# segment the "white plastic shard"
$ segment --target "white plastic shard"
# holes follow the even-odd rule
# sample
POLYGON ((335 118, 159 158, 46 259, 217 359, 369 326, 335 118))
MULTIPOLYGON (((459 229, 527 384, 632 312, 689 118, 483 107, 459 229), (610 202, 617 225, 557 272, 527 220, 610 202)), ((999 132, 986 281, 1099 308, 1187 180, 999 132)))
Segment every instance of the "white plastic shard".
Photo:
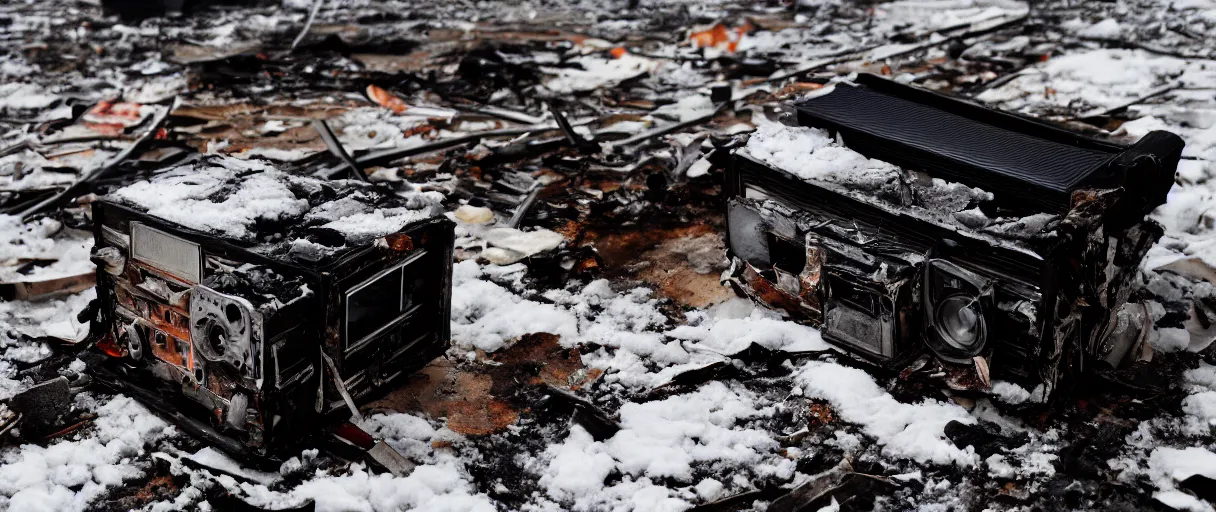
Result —
POLYGON ((468 205, 463 205, 455 210, 454 214, 455 218, 461 222, 478 225, 487 224, 494 220, 494 213, 491 209, 483 207, 479 207, 468 205))
POLYGON ((520 258, 525 257, 556 248, 564 241, 564 237, 560 234, 550 230, 542 229, 526 232, 514 228, 498 227, 486 231, 483 235, 483 239, 493 246, 512 251, 521 254, 520 258))

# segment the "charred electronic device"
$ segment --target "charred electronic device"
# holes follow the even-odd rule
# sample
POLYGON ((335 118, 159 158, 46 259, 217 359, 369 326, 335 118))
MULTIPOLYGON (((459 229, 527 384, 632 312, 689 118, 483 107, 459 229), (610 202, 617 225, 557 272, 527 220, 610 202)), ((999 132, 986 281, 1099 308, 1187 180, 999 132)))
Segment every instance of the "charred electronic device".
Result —
POLYGON ((991 377, 1050 392, 1064 375, 1094 363, 1118 364, 1135 349, 1128 342, 1129 316, 1123 309, 1140 261, 1163 230, 1146 215, 1166 200, 1184 142, 1169 132, 1151 132, 1130 147, 1094 140, 1050 125, 864 74, 852 82, 840 82, 797 105, 797 126, 763 125, 736 155, 726 181, 731 268, 725 276, 736 291, 780 309, 801 321, 821 327, 824 338, 857 354, 886 363, 909 361, 926 346, 941 361, 953 388, 982 388, 991 377))
POLYGON ((178 167, 112 192, 93 206, 99 308, 93 321, 95 376, 176 420, 185 429, 240 457, 269 460, 317 430, 321 422, 344 412, 443 353, 448 346, 453 228, 433 198, 424 194, 404 196, 355 180, 323 180, 286 174, 264 165, 227 158, 211 158, 178 167))

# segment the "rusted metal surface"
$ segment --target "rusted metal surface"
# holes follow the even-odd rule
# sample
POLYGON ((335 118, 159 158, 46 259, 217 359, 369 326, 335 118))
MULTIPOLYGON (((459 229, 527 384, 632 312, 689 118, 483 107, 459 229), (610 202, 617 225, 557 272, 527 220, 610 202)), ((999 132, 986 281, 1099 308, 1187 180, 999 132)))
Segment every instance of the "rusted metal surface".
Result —
POLYGON ((93 362, 103 382, 117 386, 138 386, 152 407, 174 417, 205 414, 189 427, 226 441, 219 445, 236 456, 271 461, 345 409, 342 398, 360 399, 427 362, 447 348, 447 302, 450 284, 451 224, 426 216, 399 231, 349 247, 341 258, 309 257, 302 261, 251 251, 232 239, 209 235, 154 217, 128 204, 104 203, 94 207, 99 286, 102 305, 92 327, 101 359, 93 362), (353 294, 386 278, 399 294, 416 294, 377 322, 391 322, 385 327, 366 325, 348 334, 353 294), (137 224, 146 236, 163 236, 165 240, 140 243, 177 243, 187 250, 185 260, 199 268, 182 270, 190 278, 163 270, 175 266, 147 260, 163 253, 133 254, 128 231, 137 224), (334 365, 320 366, 321 350, 334 365))
POLYGON ((743 263, 744 267, 740 281, 754 298, 764 303, 783 310, 799 318, 803 318, 815 325, 822 325, 822 319, 815 314, 820 312, 811 305, 803 303, 799 296, 781 288, 767 278, 763 276, 752 266, 748 263, 743 263))
MULTIPOLYGON (((1108 335, 1121 307, 1128 301, 1139 262, 1162 233, 1160 226, 1143 218, 1143 203, 1122 189, 1080 189, 1071 195, 1068 209, 1048 233, 1028 237, 985 228, 981 235, 971 235, 966 227, 938 231, 952 235, 932 235, 935 221, 907 213, 906 198, 886 200, 882 194, 835 197, 834 188, 803 184, 742 155, 732 169, 735 195, 757 190, 759 199, 738 197, 729 201, 728 216, 749 219, 729 222, 740 245, 733 248, 733 273, 726 278, 744 293, 809 325, 824 326, 824 337, 871 357, 898 363, 900 356, 920 351, 916 340, 923 337, 945 364, 945 383, 955 390, 986 390, 994 378, 1013 380, 1032 388, 1041 384, 1050 393, 1064 377, 1075 376, 1097 360, 1125 361, 1125 357, 1111 355, 1116 346, 1108 335), (935 322, 934 275, 958 275, 975 290, 987 330, 1000 330, 1000 340, 959 356, 945 353, 932 343, 942 335, 928 327, 935 322), (805 255, 796 276, 784 268, 795 249, 805 255), (935 242, 934 238, 959 236, 971 249, 953 249, 959 242, 935 242), (824 208, 810 197, 830 203, 824 208), (1045 290, 1054 290, 1055 296, 1043 297, 1045 290), (855 211, 853 220, 840 212, 855 211)), ((1130 350, 1125 342, 1117 347, 1121 351, 1130 350)))

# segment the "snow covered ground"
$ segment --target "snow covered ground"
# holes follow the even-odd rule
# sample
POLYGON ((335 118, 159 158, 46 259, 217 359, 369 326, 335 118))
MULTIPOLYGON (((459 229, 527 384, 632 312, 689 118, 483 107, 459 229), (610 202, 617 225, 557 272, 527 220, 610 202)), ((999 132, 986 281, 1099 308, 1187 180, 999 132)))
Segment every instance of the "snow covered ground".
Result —
MULTIPOLYGON (((735 297, 704 307, 683 306, 639 280, 612 276, 553 284, 537 277, 546 271, 517 261, 563 243, 551 229, 496 227, 502 220, 451 204, 465 251, 483 257, 455 263, 452 305, 452 363, 472 373, 529 333, 552 333, 597 376, 576 391, 613 416, 621 428, 599 439, 568 415, 521 414, 517 423, 490 435, 463 435, 441 418, 418 411, 371 413, 360 425, 420 465, 408 476, 394 478, 310 449, 289 460, 275 473, 251 470, 188 438, 130 398, 93 389, 76 396, 76 407, 93 415, 86 426, 43 445, 17 442, 0 446, 0 510, 215 510, 217 492, 272 510, 312 501, 322 511, 469 510, 618 510, 681 511, 752 491, 730 509, 762 509, 777 496, 846 458, 858 472, 883 477, 884 492, 841 507, 885 510, 1174 509, 1212 512, 1216 504, 1183 489, 1194 474, 1216 480, 1216 354, 1205 347, 1159 334, 1153 339, 1162 351, 1148 368, 1169 392, 1110 391, 1135 400, 1101 399, 1045 410, 1033 391, 998 381, 992 399, 953 399, 936 391, 908 392, 891 377, 832 353, 817 331, 735 297), (718 364, 724 377, 684 383, 677 376, 718 364), (961 442, 947 432, 952 421, 982 433, 961 442), (803 355, 765 361, 752 347, 803 355), (226 472, 210 471, 182 462, 186 458, 226 472)), ((1152 129, 1174 130, 1188 142, 1170 200, 1153 215, 1167 230, 1144 264, 1144 292, 1149 298, 1214 297, 1213 282, 1179 278, 1158 268, 1191 258, 1216 269, 1216 55, 1210 34, 1216 33, 1216 3, 1200 0, 1117 0, 1092 9, 1051 1, 1035 10, 1013 0, 909 0, 860 6, 844 1, 801 1, 797 15, 757 2, 642 1, 649 19, 586 0, 579 2, 525 2, 497 8, 460 1, 438 6, 347 1, 325 8, 320 21, 332 24, 395 10, 404 17, 380 30, 411 31, 426 22, 460 32, 548 16, 585 17, 598 32, 579 46, 581 69, 568 65, 567 47, 542 47, 530 59, 554 61, 536 91, 556 95, 610 88, 639 79, 654 90, 676 91, 684 100, 615 127, 634 134, 658 121, 694 119, 713 108, 702 95, 715 73, 699 63, 731 55, 730 42, 694 49, 683 34, 750 13, 770 23, 738 39, 737 54, 775 59, 774 77, 846 55, 823 76, 883 68, 898 79, 955 90, 991 105, 1065 122, 1116 112, 1109 134, 1130 142, 1152 129), (974 62, 1007 62, 1032 55, 1033 64, 978 79, 982 85, 964 91, 934 73, 957 63, 955 52, 974 62), (1001 22, 1029 15, 1040 28, 969 39, 965 48, 927 45, 965 24, 1001 22), (602 53, 629 34, 658 28, 680 34, 679 41, 619 60, 602 53), (1136 34, 1138 29, 1169 32, 1153 41, 1136 34), (1125 48, 1110 42, 1123 39, 1144 44, 1125 48)), ((3 5, 0 109, 37 123, 64 117, 47 109, 64 97, 100 98, 117 91, 146 103, 189 91, 187 66, 167 62, 168 52, 131 51, 136 42, 188 38, 208 48, 231 48, 261 38, 294 36, 310 2, 287 2, 294 10, 226 14, 166 24, 78 24, 71 13, 87 6, 61 1, 65 14, 48 13, 31 2, 3 5), (106 60, 50 69, 56 61, 16 43, 49 34, 127 57, 125 70, 106 60)), ((40 302, 0 302, 0 400, 31 384, 18 369, 51 353, 38 337, 82 338, 84 328, 74 317, 95 294, 90 291, 40 302)), ((14 216, 0 216, 0 261, 34 258, 55 260, 27 277, 67 276, 87 267, 91 236, 50 218, 23 224, 14 216)), ((416 145, 411 130, 432 116, 391 115, 365 103, 339 117, 341 139, 350 149, 416 145)), ((28 150, 0 158, 0 186, 19 187, 63 178, 28 150)), ((321 148, 244 152, 290 162, 321 148)), ((797 161, 803 148, 768 141, 773 156, 797 161)), ((666 159, 692 147, 673 135, 666 159)), ((9 122, 6 145, 30 133, 9 122)), ((779 83, 750 84, 762 94, 779 92, 779 83)), ((98 150, 76 165, 87 166, 110 153, 98 150)), ((229 141, 216 139, 209 149, 222 152, 229 141)), ((841 167, 870 164, 834 161, 823 164, 841 167)), ((288 91, 294 101, 313 93, 288 91)), ((877 161, 866 172, 883 172, 877 161)))

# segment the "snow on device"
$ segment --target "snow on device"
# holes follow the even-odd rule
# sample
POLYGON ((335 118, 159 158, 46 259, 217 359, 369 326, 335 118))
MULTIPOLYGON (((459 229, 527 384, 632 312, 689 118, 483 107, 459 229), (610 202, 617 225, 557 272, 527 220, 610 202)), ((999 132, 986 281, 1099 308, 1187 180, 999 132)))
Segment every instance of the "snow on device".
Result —
POLYGON ((184 429, 235 455, 270 459, 319 429, 321 422, 343 413, 442 354, 448 348, 453 224, 442 215, 437 200, 423 193, 405 196, 356 180, 323 180, 286 174, 261 163, 209 156, 114 191, 93 205, 99 308, 91 328, 100 339, 93 354, 95 376, 177 421, 184 429))
POLYGON ((736 291, 789 313, 792 317, 821 328, 824 338, 858 355, 902 368, 928 348, 955 389, 984 389, 995 378, 1050 392, 1063 377, 1093 364, 1119 365, 1140 355, 1142 348, 1140 305, 1126 305, 1139 263, 1163 229, 1146 215, 1166 200, 1184 142, 1171 132, 1154 131, 1127 147, 1088 138, 1053 126, 867 74, 851 82, 836 82, 796 106, 798 127, 764 123, 735 157, 726 181, 729 253, 733 264, 725 277, 736 291))

